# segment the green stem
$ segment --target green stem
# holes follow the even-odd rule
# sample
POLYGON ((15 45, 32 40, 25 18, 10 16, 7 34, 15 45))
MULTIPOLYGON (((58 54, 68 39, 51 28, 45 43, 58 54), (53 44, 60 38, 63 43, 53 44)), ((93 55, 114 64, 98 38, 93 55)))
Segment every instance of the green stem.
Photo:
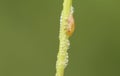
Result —
POLYGON ((68 17, 71 11, 72 4, 72 0, 64 0, 62 13, 61 14, 60 30, 59 35, 59 41, 60 39, 59 46, 59 51, 57 56, 56 69, 56 76, 64 76, 64 70, 67 65, 68 61, 68 55, 67 51, 69 47, 70 43, 69 42, 69 37, 66 33, 67 29, 66 29, 68 25, 68 20, 67 22, 68 18, 68 17))

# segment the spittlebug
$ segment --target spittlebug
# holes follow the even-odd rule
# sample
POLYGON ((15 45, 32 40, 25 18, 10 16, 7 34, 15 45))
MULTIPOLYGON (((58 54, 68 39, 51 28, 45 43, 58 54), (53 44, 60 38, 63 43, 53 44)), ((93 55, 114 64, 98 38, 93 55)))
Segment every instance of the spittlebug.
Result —
POLYGON ((73 14, 73 8, 72 6, 70 14, 68 18, 68 21, 67 32, 66 32, 69 37, 72 35, 75 29, 75 26, 73 14))

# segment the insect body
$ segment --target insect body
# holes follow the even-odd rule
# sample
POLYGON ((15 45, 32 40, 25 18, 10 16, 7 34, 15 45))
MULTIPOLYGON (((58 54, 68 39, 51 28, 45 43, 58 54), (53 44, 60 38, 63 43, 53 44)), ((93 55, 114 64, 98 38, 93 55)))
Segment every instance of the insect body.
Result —
POLYGON ((67 30, 67 34, 69 37, 73 34, 75 27, 73 15, 73 13, 71 13, 68 18, 68 23, 67 30))

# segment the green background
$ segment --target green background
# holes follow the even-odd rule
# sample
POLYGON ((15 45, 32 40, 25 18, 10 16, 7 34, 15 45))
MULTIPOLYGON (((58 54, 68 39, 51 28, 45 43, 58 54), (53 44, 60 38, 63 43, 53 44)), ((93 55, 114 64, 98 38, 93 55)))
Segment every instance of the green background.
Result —
MULTIPOLYGON (((63 0, 0 0, 0 76, 55 76, 55 66, 59 43, 58 37, 59 31, 59 23, 60 15, 62 8, 62 4, 63 0)), ((73 0, 73 5, 75 9, 75 14, 74 12, 76 28, 73 36, 70 38, 71 44, 69 52, 69 64, 67 68, 65 70, 65 76, 120 76, 120 11, 119 7, 120 7, 118 0, 73 0)))

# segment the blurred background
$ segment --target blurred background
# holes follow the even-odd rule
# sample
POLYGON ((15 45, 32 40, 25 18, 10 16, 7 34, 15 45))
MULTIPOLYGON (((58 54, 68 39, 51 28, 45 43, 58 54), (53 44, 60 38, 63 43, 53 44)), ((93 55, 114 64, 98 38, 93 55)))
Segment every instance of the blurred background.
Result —
MULTIPOLYGON (((55 76, 55 72, 56 56, 57 56, 59 40, 58 41, 60 15, 62 8, 62 4, 63 0, 9 0, 0 0, 0 76, 55 76)), ((75 13, 74 13, 76 28, 74 35, 70 38, 71 44, 69 51, 69 64, 67 68, 65 70, 65 76, 120 76, 120 11, 119 7, 120 7, 118 0, 73 0, 73 4, 75 13)))

